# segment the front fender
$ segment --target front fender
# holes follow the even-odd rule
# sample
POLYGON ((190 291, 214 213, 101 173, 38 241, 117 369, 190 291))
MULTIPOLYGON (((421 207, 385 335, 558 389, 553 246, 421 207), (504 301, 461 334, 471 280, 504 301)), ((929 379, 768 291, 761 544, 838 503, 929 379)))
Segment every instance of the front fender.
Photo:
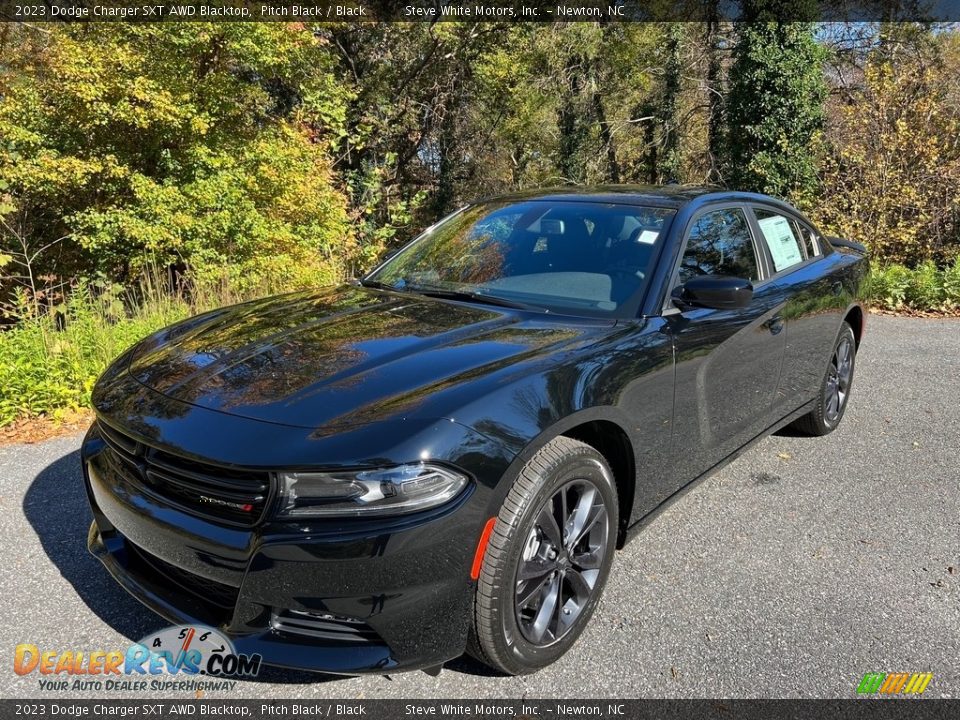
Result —
POLYGON ((627 458, 608 458, 615 470, 622 495, 631 499, 621 513, 626 520, 646 513, 654 503, 657 491, 641 482, 641 478, 658 479, 671 472, 670 452, 673 420, 674 364, 672 339, 661 319, 649 319, 618 326, 615 332, 587 351, 570 355, 539 372, 506 382, 449 416, 482 434, 511 457, 501 482, 490 495, 488 513, 495 516, 520 468, 541 448, 557 435, 568 435, 585 440, 603 452, 611 449, 607 433, 616 433, 626 447, 627 458), (601 420, 606 426, 588 426, 601 420))

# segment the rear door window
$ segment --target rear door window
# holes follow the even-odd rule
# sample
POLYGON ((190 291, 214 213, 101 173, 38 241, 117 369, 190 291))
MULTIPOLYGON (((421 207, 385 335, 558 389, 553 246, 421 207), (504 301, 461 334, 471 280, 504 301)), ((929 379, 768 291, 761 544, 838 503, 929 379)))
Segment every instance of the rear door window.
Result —
POLYGON ((793 224, 795 229, 801 239, 808 258, 812 258, 822 255, 821 242, 814 231, 801 223, 794 221, 793 224))
POLYGON ((754 213, 764 241, 769 250, 773 265, 774 274, 781 272, 795 265, 802 263, 806 258, 801 239, 794 223, 784 215, 761 209, 754 209, 754 213))

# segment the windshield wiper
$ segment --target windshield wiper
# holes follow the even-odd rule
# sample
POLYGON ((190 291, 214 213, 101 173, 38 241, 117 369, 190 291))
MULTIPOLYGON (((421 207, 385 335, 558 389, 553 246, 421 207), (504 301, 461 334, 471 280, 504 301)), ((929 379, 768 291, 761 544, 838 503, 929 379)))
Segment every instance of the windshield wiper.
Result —
POLYGON ((407 289, 429 297, 482 303, 492 305, 517 309, 546 311, 528 305, 498 297, 474 291, 458 290, 419 286, 407 286, 407 289))
POLYGON ((406 286, 401 284, 397 285, 392 285, 389 283, 384 283, 377 280, 359 280, 360 284, 364 287, 372 288, 375 290, 389 290, 393 292, 402 292, 410 289, 406 286))
POLYGON ((375 280, 370 280, 362 279, 358 281, 361 286, 369 288, 387 290, 398 290, 394 286, 375 280))
POLYGON ((362 286, 396 292, 412 292, 429 297, 481 303, 515 309, 534 310, 545 312, 545 310, 521 303, 475 291, 457 290, 426 285, 409 283, 406 278, 402 278, 395 283, 389 284, 374 280, 361 280, 362 286))

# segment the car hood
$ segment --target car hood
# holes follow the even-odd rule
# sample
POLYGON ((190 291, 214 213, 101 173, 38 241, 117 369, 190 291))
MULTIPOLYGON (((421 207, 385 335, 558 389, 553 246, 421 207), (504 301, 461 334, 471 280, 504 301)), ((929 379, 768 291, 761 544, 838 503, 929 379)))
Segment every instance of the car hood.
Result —
POLYGON ((452 417, 463 403, 481 397, 491 382, 498 385, 512 374, 526 372, 563 348, 589 343, 614 324, 610 321, 575 321, 497 307, 437 300, 409 293, 394 293, 350 285, 326 291, 281 296, 227 308, 173 327, 144 342, 129 355, 128 373, 141 384, 174 400, 225 413, 271 423, 316 428, 409 417, 452 417))

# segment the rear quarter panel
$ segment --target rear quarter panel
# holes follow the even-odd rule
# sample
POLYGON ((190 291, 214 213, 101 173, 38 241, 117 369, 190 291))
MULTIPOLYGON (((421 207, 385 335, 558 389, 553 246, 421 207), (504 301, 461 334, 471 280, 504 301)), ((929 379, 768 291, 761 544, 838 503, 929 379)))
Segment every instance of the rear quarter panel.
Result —
POLYGON ((831 352, 842 322, 854 308, 859 306, 859 291, 867 266, 866 258, 854 251, 837 250, 775 281, 785 286, 787 300, 782 312, 787 328, 786 348, 778 393, 777 405, 785 414, 814 398, 819 390, 831 352))

